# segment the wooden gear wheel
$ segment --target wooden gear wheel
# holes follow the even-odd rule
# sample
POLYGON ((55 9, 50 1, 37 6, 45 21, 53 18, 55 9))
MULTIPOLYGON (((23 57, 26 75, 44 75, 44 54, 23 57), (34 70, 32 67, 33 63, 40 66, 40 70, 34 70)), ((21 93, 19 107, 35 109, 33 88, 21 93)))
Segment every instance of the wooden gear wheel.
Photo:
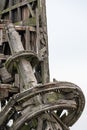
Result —
POLYGON ((35 88, 32 88, 24 92, 18 94, 11 98, 9 102, 0 114, 1 119, 0 122, 0 128, 8 130, 24 130, 25 126, 30 130, 35 129, 33 130, 42 129, 40 130, 46 129, 46 127, 50 129, 56 129, 60 130, 62 129, 66 130, 70 129, 68 127, 73 125, 78 119, 83 111, 84 105, 85 99, 84 101, 84 96, 81 90, 77 85, 67 82, 53 82, 55 83, 51 83, 43 85, 36 86, 35 88), (41 101, 36 102, 35 99, 39 96, 41 97, 41 101), (67 112, 67 114, 66 114, 62 112, 66 110, 67 112), (8 126, 9 122, 11 122, 13 123, 9 125, 11 126, 8 126), (50 125, 53 124, 52 126, 50 125))

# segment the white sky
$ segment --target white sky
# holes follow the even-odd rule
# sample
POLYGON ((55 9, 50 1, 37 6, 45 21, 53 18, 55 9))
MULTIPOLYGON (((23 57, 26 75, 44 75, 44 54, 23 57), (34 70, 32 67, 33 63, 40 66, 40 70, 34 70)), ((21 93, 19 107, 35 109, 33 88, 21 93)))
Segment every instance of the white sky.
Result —
MULTIPOLYGON (((49 45, 50 67, 50 71, 51 81, 54 77, 55 78, 60 81, 69 81, 74 83, 80 86, 84 93, 87 100, 87 0, 46 0, 47 6, 47 11, 48 27, 49 45)), ((77 123, 70 129, 72 130, 80 130, 87 129, 87 106, 86 104, 85 109, 81 117, 77 123)))

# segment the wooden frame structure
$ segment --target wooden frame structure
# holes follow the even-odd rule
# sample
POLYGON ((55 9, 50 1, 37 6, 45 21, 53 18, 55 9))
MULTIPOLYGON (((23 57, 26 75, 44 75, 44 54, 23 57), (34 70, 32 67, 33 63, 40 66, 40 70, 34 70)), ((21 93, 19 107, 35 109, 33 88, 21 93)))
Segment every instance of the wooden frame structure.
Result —
MULTIPOLYGON (((1 13, 1 19, 7 20, 10 21, 15 24, 15 26, 21 37, 22 43, 25 49, 28 50, 35 51, 33 52, 37 53, 40 59, 40 61, 37 67, 36 68, 38 72, 39 76, 40 78, 38 82, 42 82, 44 83, 49 82, 49 71, 48 54, 48 48, 47 31, 46 19, 45 6, 45 1, 29 0, 9 0, 9 3, 8 1, 5 8, 1 13)), ((4 35, 1 39, 1 46, 3 49, 2 45, 7 43, 8 41, 4 33, 4 29, 1 23, 0 29, 1 28, 0 32, 2 33, 3 30, 3 34, 1 35, 4 35)), ((6 50, 7 50, 9 49, 7 45, 7 48, 6 48, 6 44, 5 47, 6 49, 3 51, 6 53, 6 50)), ((7 55, 10 53, 11 52, 7 52, 7 55)), ((6 55, 5 56, 6 58, 6 55)))
POLYGON ((73 125, 77 121, 81 114, 83 110, 85 102, 84 96, 80 88, 76 85, 72 83, 66 82, 60 82, 54 81, 53 83, 49 83, 50 81, 49 70, 49 66, 48 43, 47 28, 46 15, 46 11, 45 0, 4 0, 0 2, 1 6, 0 7, 0 60, 0 102, 1 106, 0 119, 0 129, 3 130, 60 130, 69 130, 69 127, 73 125), (62 112, 65 110, 67 111, 67 115, 62 112))

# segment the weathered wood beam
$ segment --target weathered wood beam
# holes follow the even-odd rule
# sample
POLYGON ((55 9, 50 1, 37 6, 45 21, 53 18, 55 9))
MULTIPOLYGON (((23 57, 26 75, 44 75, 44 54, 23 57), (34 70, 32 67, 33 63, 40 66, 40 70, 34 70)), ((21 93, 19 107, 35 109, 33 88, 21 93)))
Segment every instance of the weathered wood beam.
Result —
POLYGON ((0 46, 2 46, 3 36, 3 32, 4 31, 0 30, 0 46))
POLYGON ((26 46, 26 50, 31 50, 30 39, 30 32, 28 28, 28 27, 27 25, 25 34, 26 46))
POLYGON ((18 21, 21 21, 21 11, 20 7, 17 8, 18 16, 18 21))
POLYGON ((35 14, 30 5, 31 4, 27 4, 27 6, 33 18, 34 16, 35 18, 35 14))
MULTIPOLYGON (((23 26, 20 24, 17 25, 16 22, 14 25, 16 30, 19 31, 25 31, 26 30, 26 26, 23 26)), ((36 30, 36 28, 32 26, 28 26, 27 29, 30 31, 35 32, 36 30)), ((4 29, 5 28, 5 24, 0 24, 0 29, 4 29)))
MULTIPOLYGON (((12 11, 10 9, 9 14, 9 20, 12 20, 12 11)), ((13 7, 12 6, 12 0, 9 0, 9 8, 13 7)))
POLYGON ((41 46, 44 46, 40 49, 44 49, 42 48, 46 47, 46 50, 43 57, 44 57, 43 63, 42 61, 41 63, 41 67, 42 79, 43 83, 45 83, 49 82, 50 79, 49 76, 50 78, 49 73, 49 63, 48 56, 49 58, 48 49, 48 43, 47 28, 47 23, 46 19, 47 21, 46 16, 46 1, 44 0, 39 0, 39 12, 41 17, 41 21, 40 36, 40 43, 41 45, 43 41, 43 45, 41 46))
POLYGON ((36 47, 37 53, 39 53, 40 47, 40 29, 39 16, 39 10, 40 9, 36 8, 36 36, 37 34, 36 41, 36 47))

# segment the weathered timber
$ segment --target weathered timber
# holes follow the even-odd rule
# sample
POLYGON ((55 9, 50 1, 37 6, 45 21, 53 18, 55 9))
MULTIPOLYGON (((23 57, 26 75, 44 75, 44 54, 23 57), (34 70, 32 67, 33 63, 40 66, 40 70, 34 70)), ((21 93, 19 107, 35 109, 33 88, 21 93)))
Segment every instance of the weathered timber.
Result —
MULTIPOLYGON (((17 58, 18 61, 16 61, 17 67, 19 73, 22 78, 22 79, 24 82, 24 86, 28 88, 30 88, 27 86, 30 86, 31 87, 36 85, 37 83, 35 76, 34 76, 32 68, 30 64, 30 61, 28 61, 25 59, 20 57, 19 59, 17 58)), ((12 55, 12 56, 16 53, 24 51, 24 49, 22 45, 21 40, 18 34, 15 30, 13 25, 11 24, 10 23, 7 27, 9 41, 9 45, 11 49, 12 55)))
POLYGON ((84 108, 85 103, 85 99, 81 89, 76 85, 72 83, 66 82, 59 82, 55 79, 53 83, 50 83, 49 68, 48 40, 47 33, 46 9, 46 1, 44 0, 0 0, 0 130, 70 130, 69 126, 70 127, 78 120, 81 115, 84 108), (67 114, 64 112, 66 110, 67 114))
POLYGON ((1 12, 1 15, 5 13, 7 13, 12 10, 14 10, 19 7, 24 6, 29 3, 36 1, 37 0, 26 0, 13 6, 11 6, 7 9, 1 12))
MULTIPOLYGON (((13 21, 11 22, 15 23, 16 30, 20 31, 24 31, 20 34, 22 34, 21 39, 22 37, 23 44, 26 49, 27 43, 27 42, 25 43, 27 36, 26 29, 26 27, 27 25, 29 29, 30 27, 30 49, 36 51, 37 51, 38 55, 39 56, 41 60, 37 66, 36 68, 36 72, 37 70, 40 72, 37 72, 41 80, 37 81, 40 82, 44 82, 42 83, 49 82, 49 71, 48 54, 47 39, 46 18, 45 7, 42 6, 45 6, 45 0, 44 2, 39 0, 28 0, 22 1, 24 0, 18 0, 20 1, 12 2, 12 7, 9 7, 9 4, 7 4, 8 6, 5 5, 5 7, 4 11, 1 12, 1 18, 3 19, 13 21), (13 12, 12 15, 12 19, 9 19, 9 13, 10 11, 13 12), (40 51, 41 53, 44 47, 45 49, 45 51, 40 56, 40 51), (17 15, 14 16, 15 12, 15 10, 17 15), (44 12, 45 14, 43 17, 44 12), (20 14, 21 11, 21 16, 20 14), (20 19, 19 17, 20 15, 20 19), (5 11, 7 12, 4 12, 5 11), (36 33, 33 33, 34 32, 36 33)), ((7 3, 9 3, 8 1, 7 3)))
MULTIPOLYGON (((26 26, 16 25, 14 25, 16 30, 19 31, 25 31, 26 30, 26 26)), ((27 26, 27 29, 32 32, 35 32, 36 31, 35 27, 29 26, 27 26)), ((0 24, 0 27, 1 31, 5 28, 5 24, 0 24)), ((0 35, 1 36, 3 33, 0 35)), ((3 38, 2 36, 1 38, 3 38)), ((6 34, 5 33, 5 35, 6 35, 6 34)), ((1 41, 1 43, 2 43, 2 42, 1 41)))
MULTIPOLYGON (((45 111, 52 110, 50 111, 55 110, 60 111, 60 108, 64 109, 68 109, 69 111, 69 108, 72 112, 71 113, 75 112, 74 113, 74 114, 71 119, 70 118, 68 119, 68 118, 68 114, 66 117, 67 121, 68 120, 69 120, 68 124, 66 125, 70 126, 74 124, 81 114, 80 112, 82 112, 82 111, 84 107, 84 98, 83 93, 82 93, 80 88, 74 84, 67 82, 55 82, 57 83, 52 83, 44 85, 41 85, 34 88, 32 88, 27 91, 26 91, 14 96, 3 110, 1 114, 0 115, 0 116, 2 119, 0 124, 3 124, 6 119, 7 121, 7 119, 9 115, 8 113, 10 113, 11 114, 10 119, 12 115, 11 112, 12 112, 16 109, 17 111, 20 111, 24 113, 24 115, 19 116, 18 120, 15 125, 18 125, 13 127, 17 130, 16 129, 16 127, 18 128, 25 123, 26 121, 32 118, 38 116, 36 115, 40 114, 45 111), (37 103, 32 100, 32 102, 28 104, 28 105, 27 107, 26 106, 24 110, 22 104, 26 103, 30 98, 30 102, 31 100, 31 98, 39 94, 43 95, 43 94, 51 92, 52 91, 57 91, 59 96, 60 93, 64 96, 62 96, 56 100, 54 101, 56 102, 51 101, 53 102, 48 101, 47 103, 41 104, 44 106, 38 105, 37 107, 37 103), (69 97, 67 100, 63 100, 66 99, 67 94, 71 92, 71 94, 74 90, 74 93, 78 93, 78 94, 77 98, 74 94, 73 100, 69 100, 69 97), (30 111, 30 107, 29 106, 31 106, 34 105, 32 109, 30 111), (14 105, 15 109, 11 109, 13 108, 14 105), (65 91, 66 95, 64 95, 64 93, 65 91), (79 100, 81 102, 78 102, 78 98, 79 100), (77 103, 74 101, 77 100, 77 103), (5 113, 5 117, 4 115, 3 113, 5 113), (15 106, 19 106, 20 107, 17 107, 15 106), (26 111, 26 110, 26 108, 27 112, 23 112, 26 111), (61 98, 64 97, 64 99, 61 98), (80 105, 79 106, 79 107, 76 106, 80 105), (63 94, 62 92, 63 89, 63 94), (22 124, 21 123, 21 122, 22 120, 22 124), (80 110, 79 109, 80 106, 80 110), (29 112, 29 116, 28 115, 29 112), (79 112, 79 116, 78 114, 79 112), (18 123, 19 121, 20 123, 18 123), (7 111, 8 110, 10 111, 7 111), (29 111, 28 110, 29 109, 29 111)), ((59 120, 63 119, 61 118, 63 117, 59 117, 60 118, 59 120)), ((52 116, 53 115, 55 116, 55 112, 54 115, 52 112, 52 116)), ((57 118, 56 116, 55 118, 57 118)), ((62 125, 64 125, 63 123, 62 125)), ((44 99, 43 100, 44 102, 44 99)), ((56 115, 57 117, 57 114, 56 115)))

